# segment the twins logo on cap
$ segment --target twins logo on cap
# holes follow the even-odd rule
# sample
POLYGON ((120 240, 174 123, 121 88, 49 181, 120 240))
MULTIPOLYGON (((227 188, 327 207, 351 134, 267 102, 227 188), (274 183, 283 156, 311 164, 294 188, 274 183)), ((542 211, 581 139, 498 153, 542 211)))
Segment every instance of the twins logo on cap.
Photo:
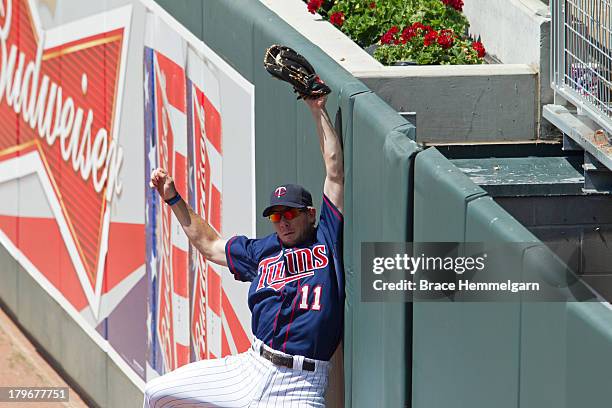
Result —
POLYGON ((286 187, 282 186, 280 187, 278 187, 275 191, 275 196, 279 198, 285 195, 287 190, 286 187))

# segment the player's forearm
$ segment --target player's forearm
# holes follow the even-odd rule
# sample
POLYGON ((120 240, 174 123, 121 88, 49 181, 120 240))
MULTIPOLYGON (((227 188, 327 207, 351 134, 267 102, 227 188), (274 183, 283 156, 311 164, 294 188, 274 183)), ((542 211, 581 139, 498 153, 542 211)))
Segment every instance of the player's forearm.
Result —
POLYGON ((328 115, 325 109, 312 109, 311 111, 315 120, 320 143, 320 146, 326 170, 326 175, 329 180, 342 184, 344 179, 343 153, 340 139, 334 128, 328 115))
POLYGON ((190 242, 207 258, 211 257, 213 250, 213 245, 221 238, 214 229, 210 226, 208 222, 199 215, 182 199, 171 207, 177 219, 181 225, 190 242))

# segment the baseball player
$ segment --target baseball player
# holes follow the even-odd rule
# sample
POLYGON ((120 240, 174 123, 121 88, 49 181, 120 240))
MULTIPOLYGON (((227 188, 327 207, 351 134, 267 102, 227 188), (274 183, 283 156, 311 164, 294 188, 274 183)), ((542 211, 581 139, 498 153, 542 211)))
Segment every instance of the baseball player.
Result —
POLYGON ((248 304, 252 314, 252 331, 255 337, 249 351, 220 359, 194 362, 149 382, 145 389, 144 407, 210 406, 219 407, 325 407, 324 393, 328 380, 329 360, 341 341, 343 324, 344 280, 341 258, 342 242, 344 176, 342 147, 325 108, 327 96, 315 99, 304 99, 315 120, 326 171, 320 215, 317 225, 311 194, 299 185, 287 184, 276 187, 270 197, 270 204, 262 213, 269 218, 276 232, 259 240, 237 235, 225 241, 199 216, 189 207, 176 190, 172 179, 164 169, 155 169, 151 175, 151 184, 171 208, 194 247, 210 261, 227 267, 237 280, 249 282, 248 304))

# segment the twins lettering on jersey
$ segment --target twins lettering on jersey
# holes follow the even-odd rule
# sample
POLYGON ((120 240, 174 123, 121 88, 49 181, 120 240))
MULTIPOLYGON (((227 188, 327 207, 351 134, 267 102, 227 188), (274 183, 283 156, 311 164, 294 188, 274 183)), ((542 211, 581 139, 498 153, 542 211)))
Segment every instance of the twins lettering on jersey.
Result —
POLYGON ((327 252, 325 245, 317 245, 311 248, 302 248, 286 250, 283 257, 283 250, 277 255, 263 259, 259 264, 258 270, 259 282, 256 290, 269 287, 277 291, 281 290, 286 284, 315 274, 315 270, 325 268, 329 263, 327 252))

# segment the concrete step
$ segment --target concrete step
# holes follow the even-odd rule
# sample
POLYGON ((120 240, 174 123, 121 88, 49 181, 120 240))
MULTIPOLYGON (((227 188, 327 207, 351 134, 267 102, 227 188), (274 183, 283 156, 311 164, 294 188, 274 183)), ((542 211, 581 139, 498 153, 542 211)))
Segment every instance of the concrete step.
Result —
POLYGON ((581 168, 582 159, 579 155, 570 157, 537 157, 503 158, 455 159, 450 161, 469 177, 475 183, 479 185, 494 197, 581 195, 584 194, 583 189, 585 179, 581 168))

